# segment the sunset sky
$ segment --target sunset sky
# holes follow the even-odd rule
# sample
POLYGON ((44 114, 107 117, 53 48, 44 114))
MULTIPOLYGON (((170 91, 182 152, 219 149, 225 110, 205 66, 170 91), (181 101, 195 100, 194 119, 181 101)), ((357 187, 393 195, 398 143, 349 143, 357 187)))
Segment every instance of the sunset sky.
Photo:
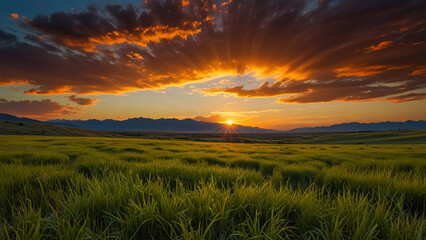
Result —
POLYGON ((162 118, 191 118, 204 121, 223 122, 232 121, 237 124, 283 130, 298 127, 328 125, 345 122, 365 122, 426 120, 426 1, 392 0, 345 1, 341 0, 233 0, 125 1, 77 0, 17 0, 2 2, 0 13, 0 112, 43 120, 54 119, 122 119, 137 117, 162 118))

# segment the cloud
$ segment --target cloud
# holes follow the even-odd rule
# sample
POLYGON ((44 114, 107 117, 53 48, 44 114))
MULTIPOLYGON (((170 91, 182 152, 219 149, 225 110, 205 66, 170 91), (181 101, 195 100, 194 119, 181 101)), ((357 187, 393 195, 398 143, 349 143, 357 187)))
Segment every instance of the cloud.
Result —
POLYGON ((346 0, 319 1, 265 0, 261 1, 249 0, 217 1, 196 0, 192 1, 171 0, 167 1, 148 1, 140 6, 126 5, 91 6, 82 11, 58 12, 47 15, 38 15, 31 19, 20 16, 17 20, 26 31, 31 33, 23 39, 6 32, 0 31, 0 85, 23 84, 33 86, 26 94, 115 94, 146 89, 156 89, 205 81, 219 77, 231 78, 232 76, 252 73, 263 84, 254 89, 246 89, 244 85, 205 89, 209 93, 229 93, 241 97, 260 97, 283 96, 279 102, 295 102, 360 101, 386 99, 396 94, 403 95, 424 89, 426 78, 423 69, 426 64, 426 44, 418 44, 426 39, 426 22, 424 18, 425 1, 405 0, 352 1, 346 0), (388 86, 403 81, 403 86, 388 86))
POLYGON ((333 70, 336 72, 336 77, 367 77, 379 74, 380 73, 386 72, 397 69, 405 68, 405 66, 397 66, 399 67, 391 66, 381 65, 375 66, 347 66, 337 69, 333 70))
POLYGON ((224 122, 225 120, 222 116, 218 114, 213 114, 215 115, 210 115, 206 117, 201 116, 197 116, 193 118, 194 120, 199 121, 208 122, 212 122, 217 123, 224 122))
POLYGON ((194 21, 188 16, 184 15, 182 7, 172 2, 167 3, 155 2, 145 5, 150 12, 142 12, 139 8, 129 5, 125 8, 120 5, 107 5, 104 9, 100 9, 94 6, 89 7, 86 12, 73 13, 57 12, 49 16, 43 15, 38 15, 33 20, 28 20, 28 24, 37 31, 47 36, 54 41, 71 47, 75 47, 87 52, 98 52, 98 45, 132 44, 145 47, 152 42, 158 43, 162 40, 170 40, 177 37, 184 39, 191 35, 197 34, 200 30, 197 28, 201 22, 194 21), (170 14, 170 16, 165 16, 165 14, 170 14))
POLYGON ((78 104, 78 105, 87 106, 93 105, 98 101, 97 99, 87 98, 79 98, 75 95, 72 95, 68 97, 69 100, 78 104))
POLYGON ((375 51, 381 50, 389 47, 393 45, 395 43, 392 41, 383 41, 376 45, 373 45, 367 48, 365 48, 367 54, 368 53, 375 51))
MULTIPOLYGON (((225 93, 235 95, 239 97, 271 97, 285 95, 293 95, 288 97, 280 98, 277 102, 284 103, 308 103, 338 101, 355 101, 378 100, 387 96, 406 93, 414 90, 426 88, 426 82, 419 80, 400 82, 394 82, 391 84, 385 84, 369 79, 364 80, 351 80, 345 81, 337 80, 325 82, 317 81, 293 81, 277 82, 271 83, 267 81, 262 84, 258 87, 254 89, 244 89, 243 85, 238 86, 231 88, 219 88, 205 89, 200 91, 209 94, 225 93)), ((405 98, 405 101, 425 99, 423 95, 419 95, 415 98, 405 98)), ((397 102, 398 97, 384 99, 390 101, 397 102)))
POLYGON ((391 101, 395 103, 398 103, 412 101, 417 101, 426 99, 426 92, 422 93, 414 93, 402 95, 387 98, 388 101, 391 101))
POLYGON ((0 43, 5 44, 13 42, 17 40, 17 37, 15 35, 7 33, 0 29, 0 43))
POLYGON ((80 113, 80 108, 69 105, 61 105, 60 103, 53 101, 49 99, 39 100, 24 100, 16 101, 0 98, 0 112, 18 116, 23 117, 29 117, 41 119, 47 119, 67 115, 74 115, 80 113))
POLYGON ((240 85, 230 88, 218 88, 202 89, 198 91, 214 95, 218 93, 226 93, 235 95, 239 97, 270 97, 294 93, 304 92, 308 91, 312 85, 312 81, 301 82, 303 81, 288 80, 290 81, 282 82, 278 81, 271 83, 267 80, 258 87, 254 89, 244 89, 244 85, 240 85))
POLYGON ((423 66, 419 67, 411 73, 409 74, 412 75, 421 75, 426 76, 426 66, 423 66))
POLYGON ((15 19, 18 19, 19 18, 19 14, 13 13, 11 13, 10 16, 15 19))

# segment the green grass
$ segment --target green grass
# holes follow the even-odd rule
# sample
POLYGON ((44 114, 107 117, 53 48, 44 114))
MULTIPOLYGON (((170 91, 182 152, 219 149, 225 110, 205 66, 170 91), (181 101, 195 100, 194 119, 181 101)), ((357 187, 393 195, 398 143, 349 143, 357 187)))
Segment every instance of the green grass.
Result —
POLYGON ((205 143, 185 141, 148 140, 141 139, 21 136, 0 136, 0 239, 425 239, 426 169, 426 145, 336 145, 205 143))
POLYGON ((313 137, 312 139, 304 140, 303 143, 320 144, 422 144, 426 142, 426 130, 404 130, 402 131, 395 131, 373 132, 347 133, 340 133, 324 134, 320 136, 313 137))
POLYGON ((177 140, 183 140, 207 142, 224 142, 247 143, 291 144, 349 144, 422 144, 426 143, 426 130, 402 130, 398 131, 369 132, 349 133, 279 133, 228 133, 225 138, 222 133, 194 133, 160 132, 141 132, 137 133, 127 132, 119 133, 130 137, 134 137, 148 139, 177 140))

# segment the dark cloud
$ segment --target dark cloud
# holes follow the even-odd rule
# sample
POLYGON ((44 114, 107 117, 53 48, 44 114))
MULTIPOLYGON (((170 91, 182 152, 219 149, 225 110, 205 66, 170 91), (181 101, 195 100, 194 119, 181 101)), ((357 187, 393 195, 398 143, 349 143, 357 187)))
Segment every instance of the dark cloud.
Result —
POLYGON ((17 37, 15 35, 7 33, 0 29, 0 44, 5 43, 15 42, 17 39, 17 37))
POLYGON ((26 34, 25 39, 35 44, 40 45, 40 47, 46 50, 51 52, 55 52, 59 53, 62 51, 57 47, 56 47, 48 42, 44 40, 44 38, 40 36, 31 35, 27 35, 26 34))
POLYGON ((39 100, 21 100, 19 101, 7 100, 3 98, 0 98, 0 112, 9 114, 23 117, 46 118, 53 118, 59 116, 70 115, 74 115, 80 113, 80 108, 69 105, 61 105, 60 103, 53 101, 49 99, 39 100))
MULTIPOLYGON (((244 85, 227 88, 215 88, 204 91, 212 93, 224 92, 243 97, 263 97, 284 95, 280 102, 298 102, 355 101, 385 99, 408 95, 425 89, 426 70, 426 19, 424 15, 426 1, 404 0, 353 1, 345 0, 313 1, 275 0, 251 0, 211 1, 206 0, 182 1, 150 1, 140 6, 109 5, 105 7, 92 6, 81 12, 59 12, 48 15, 39 15, 31 19, 19 17, 19 22, 35 33, 20 41, 5 32, 0 32, 0 84, 25 83, 35 87, 26 93, 39 94, 70 93, 80 94, 99 93, 117 93, 142 89, 150 89, 208 80, 215 77, 252 73, 259 80, 273 78, 275 82, 269 81, 254 89, 245 89, 244 85)), ((414 97, 407 97, 405 101, 422 99, 421 94, 414 97)))
POLYGON ((422 100, 426 99, 426 93, 410 93, 412 94, 398 95, 400 96, 390 97, 385 100, 396 102, 394 103, 398 103, 410 101, 422 100))
POLYGON ((188 36, 197 33, 196 28, 198 24, 197 20, 194 16, 184 13, 184 9, 179 1, 150 1, 143 9, 130 5, 126 7, 119 5, 108 5, 104 8, 99 8, 95 6, 88 7, 86 11, 75 13, 58 12, 50 15, 37 15, 33 20, 27 20, 27 24, 40 33, 45 35, 55 42, 71 47, 75 47, 88 52, 96 52, 99 50, 97 45, 111 45, 124 43, 128 43, 138 45, 145 47, 151 42, 158 42, 163 39, 172 39, 176 37, 186 38, 188 36))
POLYGON ((94 105, 97 101, 97 99, 87 98, 79 98, 75 95, 73 95, 68 97, 69 100, 83 106, 87 106, 94 105))
POLYGON ((378 82, 367 78, 362 80, 351 80, 313 81, 309 80, 305 81, 295 81, 297 80, 270 83, 267 81, 257 88, 246 90, 243 85, 227 88, 219 88, 205 89, 200 91, 209 94, 225 93, 232 94, 241 97, 269 97, 285 95, 292 95, 292 96, 281 98, 277 102, 288 103, 308 103, 338 101, 354 101, 377 100, 388 96, 397 95, 384 100, 395 102, 401 102, 419 100, 424 100, 425 94, 402 94, 412 91, 426 88, 426 82, 422 80, 412 80, 404 82, 396 82, 389 84, 378 82))
POLYGON ((10 84, 19 80, 21 84, 24 83, 36 86, 27 92, 29 94, 49 94, 72 93, 115 93, 121 91, 131 90, 137 88, 142 88, 143 83, 139 85, 136 81, 140 77, 138 71, 116 61, 108 61, 104 59, 99 59, 92 55, 84 56, 79 53, 75 53, 71 51, 58 53, 49 51, 44 47, 30 44, 23 42, 18 42, 13 45, 0 49, 0 85, 10 84))

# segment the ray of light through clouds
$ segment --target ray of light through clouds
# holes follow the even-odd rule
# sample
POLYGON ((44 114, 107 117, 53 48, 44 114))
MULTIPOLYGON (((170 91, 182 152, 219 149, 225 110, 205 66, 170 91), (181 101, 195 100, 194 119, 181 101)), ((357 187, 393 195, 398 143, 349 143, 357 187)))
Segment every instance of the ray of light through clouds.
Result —
POLYGON ((426 119, 426 32, 425 1, 405 0, 352 1, 346 0, 233 0, 149 1, 74 1, 74 7, 72 1, 33 1, 21 9, 14 3, 6 3, 0 13, 4 22, 0 26, 0 112, 41 119, 62 118, 78 119, 99 118, 163 117, 192 118, 199 120, 221 122, 231 121, 238 124, 280 129, 304 126, 324 125, 350 121, 362 122, 419 120, 426 119), (23 110, 35 105, 42 106, 39 111, 11 111, 17 106, 23 110))

